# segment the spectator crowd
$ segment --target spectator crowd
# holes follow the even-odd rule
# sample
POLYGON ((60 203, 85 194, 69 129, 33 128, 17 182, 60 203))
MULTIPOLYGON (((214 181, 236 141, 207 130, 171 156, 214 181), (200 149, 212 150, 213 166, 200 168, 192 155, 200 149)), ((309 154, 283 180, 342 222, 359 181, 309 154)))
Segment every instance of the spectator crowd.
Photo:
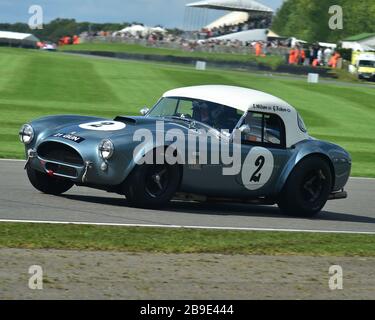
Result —
POLYGON ((107 31, 91 32, 85 32, 78 36, 69 37, 69 36, 62 37, 58 45, 79 44, 81 41, 86 42, 96 41, 111 42, 123 42, 163 48, 181 49, 185 51, 194 52, 199 51, 204 52, 223 53, 254 54, 258 57, 263 57, 271 54, 276 55, 282 55, 286 57, 286 61, 291 65, 310 65, 314 67, 323 66, 337 68, 341 55, 331 47, 323 47, 318 44, 308 45, 303 42, 293 42, 292 38, 288 39, 275 37, 264 41, 243 42, 238 40, 221 40, 216 38, 220 36, 253 29, 267 29, 271 24, 272 20, 272 16, 260 16, 239 24, 231 26, 224 25, 210 30, 206 29, 193 32, 157 32, 153 31, 147 32, 111 32, 107 31))
POLYGON ((335 51, 330 47, 323 47, 317 44, 305 48, 301 45, 297 45, 291 48, 289 52, 289 57, 288 62, 292 65, 310 65, 314 67, 323 66, 334 68, 338 68, 338 63, 341 56, 339 52, 335 51))
POLYGON ((272 18, 269 14, 265 16, 255 16, 245 22, 235 25, 228 25, 224 24, 224 25, 219 27, 215 27, 211 29, 203 28, 199 33, 199 39, 208 39, 214 37, 218 37, 229 34, 250 30, 259 29, 266 29, 270 27, 272 22, 272 18))

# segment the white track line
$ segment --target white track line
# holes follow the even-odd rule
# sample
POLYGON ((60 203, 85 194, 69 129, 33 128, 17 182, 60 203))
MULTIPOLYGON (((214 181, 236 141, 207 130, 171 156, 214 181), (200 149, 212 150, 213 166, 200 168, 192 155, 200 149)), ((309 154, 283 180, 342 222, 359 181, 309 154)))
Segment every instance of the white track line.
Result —
POLYGON ((27 160, 17 159, 4 159, 0 158, 0 161, 15 162, 24 162, 27 160))
POLYGON ((351 180, 375 180, 375 178, 360 177, 350 177, 351 180))
POLYGON ((215 230, 236 231, 251 231, 274 232, 294 232, 311 233, 342 234, 356 234, 371 235, 375 235, 375 232, 363 232, 335 230, 322 230, 286 229, 264 228, 252 228, 230 227, 221 227, 199 226, 168 225, 136 224, 109 223, 102 223, 80 222, 49 221, 31 220, 10 220, 0 219, 0 223, 20 223, 43 224, 66 225, 100 226, 125 227, 133 227, 156 228, 179 229, 215 230))

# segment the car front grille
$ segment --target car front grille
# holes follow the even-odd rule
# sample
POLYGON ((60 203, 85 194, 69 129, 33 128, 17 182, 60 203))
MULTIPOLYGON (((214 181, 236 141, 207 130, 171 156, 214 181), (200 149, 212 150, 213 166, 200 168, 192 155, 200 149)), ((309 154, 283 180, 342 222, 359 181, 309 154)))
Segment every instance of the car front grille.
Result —
POLYGON ((84 162, 80 154, 74 149, 64 144, 56 142, 45 142, 39 146, 37 152, 39 156, 45 160, 55 162, 63 163, 72 165, 77 166, 83 166, 84 162))
POLYGON ((63 176, 76 178, 78 177, 78 173, 76 169, 72 167, 66 166, 62 164, 58 164, 49 162, 47 163, 46 164, 46 170, 50 170, 51 171, 55 174, 63 176))

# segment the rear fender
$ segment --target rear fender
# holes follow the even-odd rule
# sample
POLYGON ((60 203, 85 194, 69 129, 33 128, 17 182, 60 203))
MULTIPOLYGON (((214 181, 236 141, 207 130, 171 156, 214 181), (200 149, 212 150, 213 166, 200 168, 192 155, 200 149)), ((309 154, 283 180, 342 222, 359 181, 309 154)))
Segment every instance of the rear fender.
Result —
POLYGON ((287 163, 284 168, 276 184, 275 190, 275 194, 279 194, 282 190, 292 172, 299 163, 308 157, 315 156, 321 157, 326 160, 330 167, 333 181, 333 185, 335 185, 335 171, 332 159, 329 152, 327 152, 327 148, 319 141, 309 140, 310 141, 303 142, 295 146, 294 151, 292 155, 287 163))

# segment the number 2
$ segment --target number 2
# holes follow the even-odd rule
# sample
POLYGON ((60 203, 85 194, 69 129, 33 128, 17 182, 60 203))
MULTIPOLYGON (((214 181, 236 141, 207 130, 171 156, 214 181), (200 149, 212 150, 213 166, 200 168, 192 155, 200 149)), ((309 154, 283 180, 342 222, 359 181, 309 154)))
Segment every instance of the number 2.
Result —
POLYGON ((258 183, 260 180, 262 174, 260 172, 264 166, 265 162, 265 157, 263 156, 259 156, 255 162, 256 167, 257 165, 257 169, 254 173, 251 178, 250 183, 253 182, 258 183))

